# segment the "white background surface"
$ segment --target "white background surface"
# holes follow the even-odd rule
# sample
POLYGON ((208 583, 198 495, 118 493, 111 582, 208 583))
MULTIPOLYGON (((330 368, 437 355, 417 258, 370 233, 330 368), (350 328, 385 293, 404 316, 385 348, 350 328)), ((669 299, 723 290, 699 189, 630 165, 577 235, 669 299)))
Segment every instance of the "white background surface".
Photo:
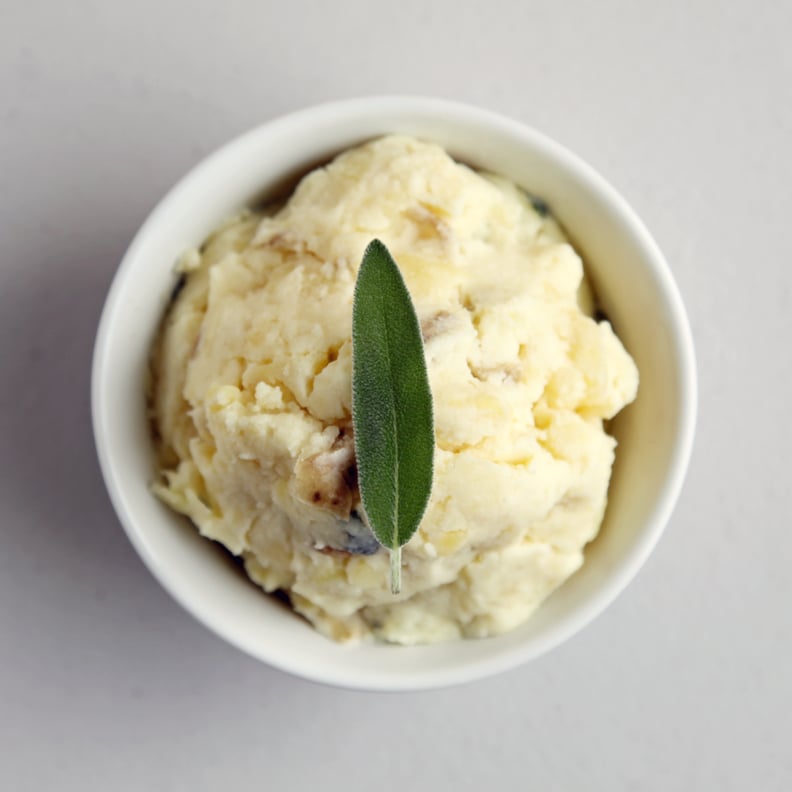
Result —
POLYGON ((792 458, 792 262, 789 251, 792 168, 792 5, 780 2, 444 2, 76 2, 0 0, 0 748, 0 790, 282 789, 407 790, 783 790, 792 788, 792 614, 792 458), (421 93, 463 100, 511 115, 548 133, 587 159, 620 189, 647 222, 671 263, 690 314, 697 345, 701 391, 698 439, 684 494, 660 546, 633 584, 605 614, 572 641, 526 667, 467 687, 420 694, 374 695, 323 688, 272 671, 223 644, 179 609, 149 576, 123 534, 101 485, 89 424, 89 363, 97 317, 115 268, 134 231, 163 192, 197 160, 233 135, 274 116, 318 101, 371 93, 421 93))

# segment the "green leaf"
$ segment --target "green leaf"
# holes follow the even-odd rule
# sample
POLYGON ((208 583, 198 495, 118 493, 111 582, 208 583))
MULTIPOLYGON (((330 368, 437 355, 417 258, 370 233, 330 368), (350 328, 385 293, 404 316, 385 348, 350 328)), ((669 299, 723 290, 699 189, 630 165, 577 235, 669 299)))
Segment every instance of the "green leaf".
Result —
POLYGON ((400 591, 401 548, 415 533, 426 508, 432 487, 434 446, 433 411, 420 325, 406 285, 396 263, 382 242, 374 239, 365 250, 356 283, 353 307, 353 371, 352 376, 354 437, 359 487, 366 519, 378 541, 391 551, 391 587, 394 594, 400 591))

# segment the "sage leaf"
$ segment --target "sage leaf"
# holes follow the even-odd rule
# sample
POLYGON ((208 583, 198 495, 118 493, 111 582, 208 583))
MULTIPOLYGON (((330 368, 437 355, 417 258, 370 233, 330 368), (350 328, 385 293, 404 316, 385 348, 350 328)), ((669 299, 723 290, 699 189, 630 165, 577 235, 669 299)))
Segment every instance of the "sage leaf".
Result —
POLYGON ((358 479, 365 518, 378 541, 391 552, 391 590, 396 595, 401 589, 401 548, 417 530, 431 494, 434 450, 433 407, 419 322, 406 285, 396 263, 383 243, 375 239, 366 248, 356 281, 353 304, 352 359, 353 426, 358 479))

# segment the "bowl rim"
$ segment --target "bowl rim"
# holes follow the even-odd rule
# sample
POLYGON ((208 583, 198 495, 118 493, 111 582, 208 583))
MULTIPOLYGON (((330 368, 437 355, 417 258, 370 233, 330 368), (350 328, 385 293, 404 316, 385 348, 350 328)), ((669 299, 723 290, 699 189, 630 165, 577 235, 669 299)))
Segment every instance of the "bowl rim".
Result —
POLYGON ((233 646, 273 667, 311 681, 349 689, 396 692, 440 688, 480 679, 518 666, 554 648, 592 622, 625 589, 643 565, 663 533, 680 494, 692 453, 698 405, 697 380, 693 337, 682 299, 664 255, 641 219, 614 187, 583 159, 540 131, 496 112, 460 102, 423 96, 377 95, 321 103, 275 117, 229 140, 192 166, 157 203, 135 234, 115 273, 102 310, 94 346, 91 374, 91 409, 93 433, 102 476, 117 517, 141 559, 165 590, 194 618, 233 646), (123 290, 146 238, 219 162, 264 134, 321 123, 343 116, 369 118, 378 114, 437 118, 449 123, 478 124, 522 140, 527 145, 554 160, 597 193, 619 216, 619 222, 632 231, 652 268, 668 306, 674 359, 678 366, 679 388, 679 421, 673 448, 654 510, 629 549, 594 595, 557 629, 550 630, 544 637, 450 670, 409 671, 409 675, 379 674, 375 669, 368 675, 339 673, 337 669, 318 669, 316 664, 298 662, 277 652, 269 653, 200 610, 173 579, 166 565, 152 553, 134 517, 125 493, 124 481, 107 438, 106 371, 113 325, 123 290))

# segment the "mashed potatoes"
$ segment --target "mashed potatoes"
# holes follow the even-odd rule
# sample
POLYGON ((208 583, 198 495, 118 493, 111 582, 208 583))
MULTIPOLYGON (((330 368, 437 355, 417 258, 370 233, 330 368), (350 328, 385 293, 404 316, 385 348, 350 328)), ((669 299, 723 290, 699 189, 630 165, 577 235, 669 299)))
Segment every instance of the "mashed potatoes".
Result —
POLYGON ((285 207, 272 216, 244 214, 215 232, 202 248, 183 257, 186 280, 166 318, 154 360, 153 414, 158 436, 161 476, 155 490, 168 504, 189 517, 203 534, 242 557, 249 576, 267 591, 285 590, 295 609, 327 635, 338 640, 372 637, 408 644, 496 634, 514 628, 583 563, 583 547, 596 535, 604 512, 615 444, 602 425, 635 397, 638 379, 636 367, 607 322, 595 322, 581 261, 552 219, 537 212, 525 194, 504 179, 478 174, 450 159, 440 147, 393 135, 353 149, 304 179, 285 207), (434 488, 423 523, 404 550, 403 592, 395 598, 389 589, 388 554, 360 521, 351 420, 351 309, 356 272, 365 246, 376 236, 388 246, 406 278, 421 323, 435 408, 436 440, 434 488))

